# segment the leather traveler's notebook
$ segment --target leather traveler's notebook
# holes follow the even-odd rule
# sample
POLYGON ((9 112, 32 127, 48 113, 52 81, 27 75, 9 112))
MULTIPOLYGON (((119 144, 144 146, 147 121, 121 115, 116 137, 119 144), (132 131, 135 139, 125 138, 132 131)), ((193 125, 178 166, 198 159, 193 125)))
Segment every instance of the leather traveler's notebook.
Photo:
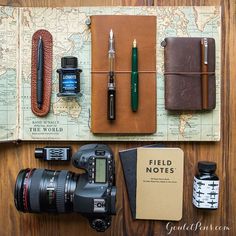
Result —
POLYGON ((150 134, 156 131, 156 16, 91 16, 91 22, 92 44, 92 104, 92 132, 99 134, 111 133, 124 134, 150 134), (116 94, 116 121, 109 121, 107 118, 107 96, 108 74, 109 65, 108 58, 108 46, 110 29, 113 29, 115 44, 115 72, 116 94), (131 89, 131 59, 132 43, 135 38, 137 42, 138 54, 139 84, 139 106, 137 112, 132 112, 131 105, 131 97, 130 93, 131 89))
MULTIPOLYGON (((203 110, 202 105, 202 87, 201 83, 203 74, 201 66, 202 55, 201 52, 201 38, 170 38, 165 38, 164 45, 164 55, 165 77, 165 108, 168 110, 184 110, 188 111, 195 110, 203 110)), ((208 69, 207 73, 208 81, 208 90, 207 88, 208 104, 206 110, 211 110, 215 108, 216 102, 215 68, 215 42, 213 38, 207 38, 208 44, 207 51, 208 69)))

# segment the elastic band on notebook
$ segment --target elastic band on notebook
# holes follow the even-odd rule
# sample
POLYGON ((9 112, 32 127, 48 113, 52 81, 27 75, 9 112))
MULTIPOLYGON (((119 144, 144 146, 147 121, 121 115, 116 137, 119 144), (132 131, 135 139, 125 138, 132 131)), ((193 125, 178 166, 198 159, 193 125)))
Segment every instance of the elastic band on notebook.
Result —
POLYGON ((184 75, 213 75, 216 73, 214 72, 165 72, 164 75, 177 75, 175 74, 179 75, 177 74, 184 75))
MULTIPOLYGON (((109 71, 91 71, 91 73, 109 73, 109 71)), ((156 71, 138 71, 138 73, 156 73, 156 71)), ((131 71, 114 71, 114 73, 131 73, 131 71)))

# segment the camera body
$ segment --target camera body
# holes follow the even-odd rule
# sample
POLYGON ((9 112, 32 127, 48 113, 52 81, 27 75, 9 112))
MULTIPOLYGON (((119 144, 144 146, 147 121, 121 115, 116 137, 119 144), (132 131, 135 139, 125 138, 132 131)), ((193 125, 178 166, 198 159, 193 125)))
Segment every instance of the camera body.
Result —
POLYGON ((24 169, 20 171, 17 177, 15 186, 14 199, 16 208, 20 211, 34 213, 49 212, 64 213, 75 212, 80 213, 88 219, 92 228, 93 228, 99 232, 105 231, 111 224, 111 215, 115 214, 116 195, 115 178, 115 165, 112 151, 107 145, 99 144, 90 144, 82 146, 78 152, 73 155, 72 160, 74 166, 85 170, 85 173, 81 174, 76 174, 72 172, 64 170, 59 171, 42 169, 24 169))
POLYGON ((82 147, 72 158, 72 162, 75 167, 83 169, 87 172, 79 176, 78 183, 74 193, 74 212, 78 212, 82 214, 88 218, 90 223, 92 227, 98 231, 103 231, 109 227, 111 223, 111 215, 115 215, 116 188, 114 185, 114 172, 115 174, 113 154, 111 150, 108 146, 100 144, 90 144, 82 147))

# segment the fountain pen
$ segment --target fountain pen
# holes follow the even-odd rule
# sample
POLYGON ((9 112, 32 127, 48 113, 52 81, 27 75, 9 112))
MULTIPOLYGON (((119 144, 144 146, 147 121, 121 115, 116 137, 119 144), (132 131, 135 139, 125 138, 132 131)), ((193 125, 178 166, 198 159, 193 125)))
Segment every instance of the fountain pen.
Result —
POLYGON ((201 41, 202 58, 201 63, 202 72, 203 72, 201 80, 202 92, 202 108, 205 110, 209 109, 208 108, 208 75, 206 74, 208 71, 208 43, 207 38, 202 38, 201 41))
POLYGON ((131 107, 133 112, 136 112, 138 109, 138 56, 137 43, 135 38, 133 42, 132 53, 132 63, 131 80, 131 107))

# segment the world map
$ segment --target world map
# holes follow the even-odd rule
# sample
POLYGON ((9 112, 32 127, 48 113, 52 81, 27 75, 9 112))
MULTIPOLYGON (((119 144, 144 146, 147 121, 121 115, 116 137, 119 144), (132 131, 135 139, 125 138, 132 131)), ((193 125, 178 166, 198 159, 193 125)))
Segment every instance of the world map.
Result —
POLYGON ((26 140, 99 140, 142 141, 218 141, 220 137, 220 87, 221 73, 220 69, 221 61, 221 7, 209 6, 207 7, 91 7, 69 8, 26 8, 0 7, 0 111, 0 140, 4 141, 21 139, 26 140), (157 133, 150 135, 93 135, 90 129, 91 117, 91 32, 85 21, 92 15, 151 15, 157 17, 157 27, 156 31, 157 37, 156 47, 157 67, 157 133), (214 37, 216 44, 216 107, 213 111, 205 113, 175 113, 166 111, 164 107, 164 50, 161 46, 161 42, 167 37, 214 37), (50 112, 45 118, 36 117, 31 110, 31 59, 32 35, 39 29, 46 29, 53 35, 53 63, 51 107, 50 112), (60 63, 63 56, 77 56, 79 68, 83 71, 81 75, 81 95, 73 99, 65 99, 57 97, 59 80, 56 70, 61 67, 60 63))

